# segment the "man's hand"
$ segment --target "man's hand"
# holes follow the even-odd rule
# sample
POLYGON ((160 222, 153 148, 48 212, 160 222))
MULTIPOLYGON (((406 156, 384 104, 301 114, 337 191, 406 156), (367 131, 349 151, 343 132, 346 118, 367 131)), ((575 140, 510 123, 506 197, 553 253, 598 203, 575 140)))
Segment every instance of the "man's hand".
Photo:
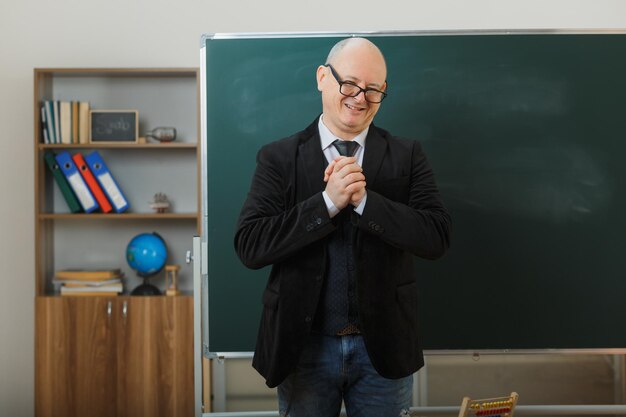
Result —
POLYGON ((325 190, 331 200, 337 209, 341 210, 349 204, 358 205, 365 194, 365 178, 362 172, 362 168, 358 165, 355 157, 338 157, 329 164, 324 173, 324 180, 327 184, 325 190))

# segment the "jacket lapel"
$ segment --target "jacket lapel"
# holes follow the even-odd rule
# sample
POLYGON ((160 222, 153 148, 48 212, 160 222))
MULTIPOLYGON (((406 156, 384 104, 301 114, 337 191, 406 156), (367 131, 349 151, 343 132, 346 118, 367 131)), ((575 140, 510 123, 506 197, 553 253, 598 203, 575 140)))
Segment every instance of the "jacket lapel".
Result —
POLYGON ((306 129, 298 149, 298 166, 305 168, 298 173, 305 178, 308 185, 309 191, 308 195, 312 195, 319 192, 323 191, 325 187, 325 183, 323 180, 323 173, 328 163, 323 153, 321 148, 319 132, 317 126, 319 117, 306 129))
POLYGON ((372 123, 369 130, 366 138, 364 155, 363 160, 363 171, 367 184, 374 184, 377 176, 380 170, 381 165, 387 151, 387 140, 382 136, 380 134, 377 128, 372 123))

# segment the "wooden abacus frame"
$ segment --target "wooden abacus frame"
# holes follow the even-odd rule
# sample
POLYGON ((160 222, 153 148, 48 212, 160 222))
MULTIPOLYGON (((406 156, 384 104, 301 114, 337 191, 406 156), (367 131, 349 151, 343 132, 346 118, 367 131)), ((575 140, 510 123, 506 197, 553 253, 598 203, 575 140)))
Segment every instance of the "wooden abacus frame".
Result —
POLYGON ((464 397, 459 413, 459 417, 468 417, 468 415, 479 417, 513 417, 518 398, 518 394, 516 392, 512 392, 509 397, 502 397, 474 400, 469 397, 464 397))

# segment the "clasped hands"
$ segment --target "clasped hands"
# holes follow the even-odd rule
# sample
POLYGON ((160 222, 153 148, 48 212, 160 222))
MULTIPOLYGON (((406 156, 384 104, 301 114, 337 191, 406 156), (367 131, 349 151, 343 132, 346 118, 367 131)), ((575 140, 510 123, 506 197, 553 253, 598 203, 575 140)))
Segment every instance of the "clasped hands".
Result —
POLYGON ((350 157, 340 156, 331 162, 325 170, 324 175, 324 181, 326 185, 325 191, 337 209, 341 210, 350 204, 357 207, 365 196, 366 190, 366 183, 362 168, 358 165, 356 157, 350 157))

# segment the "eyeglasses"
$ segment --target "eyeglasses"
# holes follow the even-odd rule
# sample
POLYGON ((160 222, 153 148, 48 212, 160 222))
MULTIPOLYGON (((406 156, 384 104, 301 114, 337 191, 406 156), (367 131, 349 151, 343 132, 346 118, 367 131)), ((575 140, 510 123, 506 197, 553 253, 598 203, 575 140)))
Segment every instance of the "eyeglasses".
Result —
POLYGON ((333 76, 339 85, 340 89, 340 93, 345 96, 352 97, 357 97, 362 91, 364 94, 365 100, 370 103, 380 103, 388 95, 384 92, 376 89, 368 88, 364 89, 360 87, 351 81, 342 81, 341 79, 331 64, 324 64, 330 69, 333 76))

